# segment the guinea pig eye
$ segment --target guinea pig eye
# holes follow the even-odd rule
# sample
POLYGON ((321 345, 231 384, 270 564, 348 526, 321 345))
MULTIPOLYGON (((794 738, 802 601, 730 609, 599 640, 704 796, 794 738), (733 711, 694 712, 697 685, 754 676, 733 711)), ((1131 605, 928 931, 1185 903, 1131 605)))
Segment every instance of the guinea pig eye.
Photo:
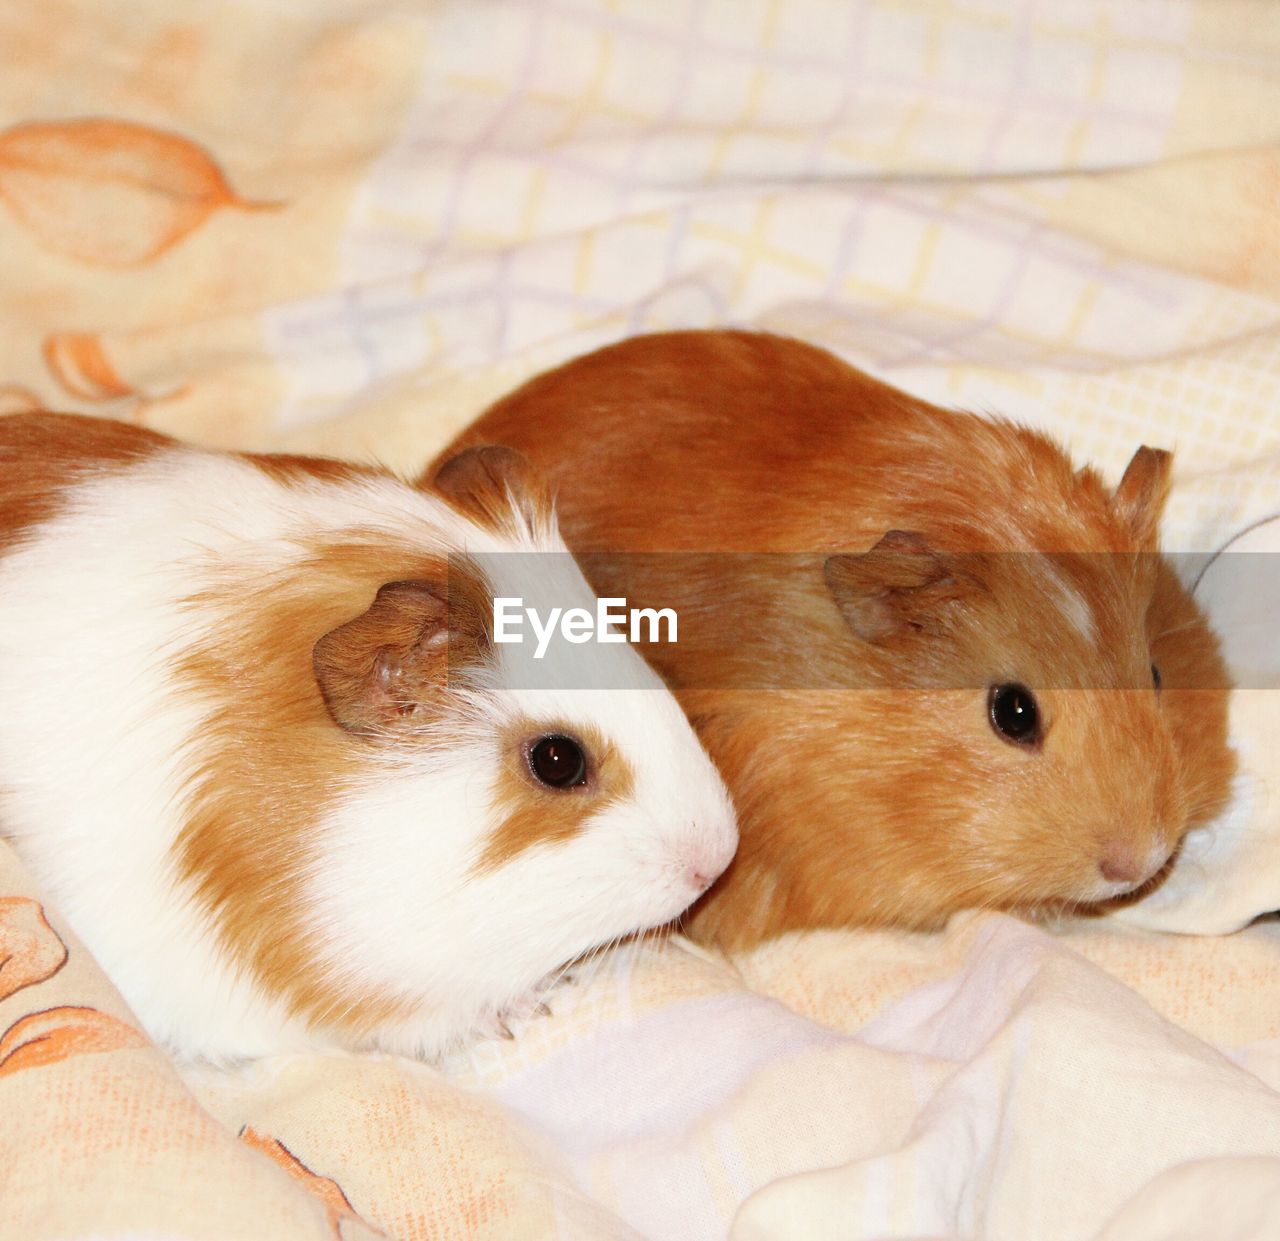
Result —
POLYGON ((580 745, 570 737, 559 734, 543 736, 531 745, 528 752, 528 760, 531 771, 537 780, 550 787, 560 789, 586 784, 587 767, 586 758, 580 745))
POLYGON ((1162 678, 1160 670, 1156 664, 1152 663, 1151 668, 1152 682, 1155 690, 1160 691, 1162 684, 1162 678))
POLYGON ((993 686, 990 691, 988 701, 989 716, 992 727, 1001 738, 1011 743, 1026 746, 1036 745, 1040 738, 1040 722, 1039 711, 1035 698, 1025 686, 1017 683, 1007 683, 993 686))

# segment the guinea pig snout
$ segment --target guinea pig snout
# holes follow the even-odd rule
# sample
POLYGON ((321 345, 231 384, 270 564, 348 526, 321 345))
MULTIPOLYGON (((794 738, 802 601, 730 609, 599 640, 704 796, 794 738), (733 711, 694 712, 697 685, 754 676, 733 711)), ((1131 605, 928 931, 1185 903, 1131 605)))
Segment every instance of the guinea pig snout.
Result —
POLYGON ((1160 840, 1150 846, 1142 847, 1131 844, 1114 843, 1105 850, 1098 862, 1098 870, 1107 887, 1106 896, 1118 896, 1140 887, 1157 874, 1167 863, 1173 851, 1171 846, 1160 840))
POLYGON ((714 881, 716 875, 706 873, 695 866, 686 867, 684 878, 685 884, 700 894, 708 889, 714 881))
POLYGON ((690 839, 671 850, 669 866, 680 886, 689 891, 691 900, 705 892, 726 869, 736 851, 737 833, 735 827, 718 824, 714 829, 695 831, 690 839))

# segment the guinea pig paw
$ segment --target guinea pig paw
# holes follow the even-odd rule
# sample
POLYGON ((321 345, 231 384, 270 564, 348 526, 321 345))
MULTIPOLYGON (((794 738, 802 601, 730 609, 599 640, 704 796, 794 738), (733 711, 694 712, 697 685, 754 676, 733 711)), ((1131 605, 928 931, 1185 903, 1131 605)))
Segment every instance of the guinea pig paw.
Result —
POLYGON ((474 1042, 513 1041, 517 1036, 512 1027, 510 1014, 504 1010, 488 1013, 478 1017, 470 1032, 469 1041, 474 1042))
POLYGON ((544 1017, 552 1015, 552 1011, 541 994, 534 992, 513 1002, 503 1014, 507 1021, 517 1023, 522 1026, 540 1016, 544 1017))
POLYGON ((539 987, 512 1002, 504 1011, 502 1015, 507 1021, 523 1026, 539 1018, 549 1018, 555 1016, 550 1001, 553 988, 539 987))

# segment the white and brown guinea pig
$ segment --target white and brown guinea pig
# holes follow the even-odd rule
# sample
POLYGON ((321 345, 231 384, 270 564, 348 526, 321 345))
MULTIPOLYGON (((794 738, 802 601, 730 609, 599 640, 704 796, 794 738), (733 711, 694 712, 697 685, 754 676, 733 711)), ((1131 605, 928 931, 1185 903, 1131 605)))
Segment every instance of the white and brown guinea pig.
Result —
POLYGON ((554 486, 562 531, 600 595, 624 595, 632 606, 673 606, 681 619, 678 642, 644 648, 683 702, 734 795, 742 838, 736 860, 691 917, 695 935, 736 948, 791 928, 851 925, 935 927, 963 907, 1055 911, 1120 898, 1154 879, 1189 828, 1210 819, 1227 798, 1234 760, 1226 739, 1226 675, 1212 631, 1155 547, 1171 464, 1167 453, 1141 448, 1114 490, 1041 433, 933 406, 880 383, 819 349, 773 335, 711 330, 636 337, 541 375, 492 407, 454 446, 506 443, 523 452, 554 486))
POLYGON ((675 918, 730 861, 737 834, 724 786, 672 696, 630 645, 597 644, 591 688, 526 688, 528 648, 491 642, 493 595, 523 596, 532 607, 593 606, 588 586, 560 540, 549 502, 512 452, 471 452, 448 463, 428 491, 373 469, 319 459, 210 453, 119 422, 35 413, 0 418, 0 829, 152 1034, 186 1056, 223 1060, 297 1049, 369 1047, 428 1057, 488 1030, 562 964, 598 944, 675 918))

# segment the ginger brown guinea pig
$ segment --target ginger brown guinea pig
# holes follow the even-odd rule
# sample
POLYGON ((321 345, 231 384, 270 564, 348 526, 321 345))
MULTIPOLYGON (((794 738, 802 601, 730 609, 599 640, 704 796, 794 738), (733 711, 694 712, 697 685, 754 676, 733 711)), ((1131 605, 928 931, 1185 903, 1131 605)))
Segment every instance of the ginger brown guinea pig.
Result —
POLYGON ((1032 913, 1104 907, 1157 883, 1187 832, 1224 806, 1235 764, 1226 729, 1227 677, 1212 631, 1157 549, 1158 523, 1169 485, 1170 454, 1141 447, 1114 489, 1039 432, 933 406, 872 379, 825 351, 775 335, 713 330, 642 336, 599 351, 537 377, 493 406, 449 448, 504 443, 526 454, 554 486, 564 535, 599 595, 677 611, 679 638, 644 650, 673 687, 728 784, 740 814, 741 847, 728 871, 695 909, 690 926, 697 938, 738 949, 788 929, 869 925, 937 928, 955 911, 979 906, 1032 913))

